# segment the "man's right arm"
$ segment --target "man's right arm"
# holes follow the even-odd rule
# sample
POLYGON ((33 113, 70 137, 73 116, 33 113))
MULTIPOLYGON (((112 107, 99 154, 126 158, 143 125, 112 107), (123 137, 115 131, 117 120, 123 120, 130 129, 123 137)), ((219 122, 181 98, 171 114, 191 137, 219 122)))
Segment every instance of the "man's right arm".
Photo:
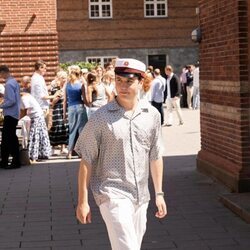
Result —
POLYGON ((76 214, 78 220, 83 224, 91 223, 91 212, 88 200, 88 191, 91 174, 91 167, 86 164, 83 160, 81 160, 80 165, 78 177, 78 202, 76 214))

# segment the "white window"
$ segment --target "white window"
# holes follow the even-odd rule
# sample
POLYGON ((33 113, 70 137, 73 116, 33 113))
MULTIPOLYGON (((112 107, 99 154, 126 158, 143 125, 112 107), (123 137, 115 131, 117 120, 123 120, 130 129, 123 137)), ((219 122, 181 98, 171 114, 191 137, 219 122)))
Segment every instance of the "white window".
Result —
POLYGON ((167 15, 167 0, 144 0, 144 16, 147 17, 166 17, 167 15))
POLYGON ((94 19, 99 19, 112 18, 112 0, 89 0, 89 18, 94 19))
POLYGON ((110 62, 116 58, 118 57, 114 56, 108 56, 106 57, 88 57, 86 58, 87 62, 91 63, 95 63, 102 66, 103 67, 109 62, 110 62))

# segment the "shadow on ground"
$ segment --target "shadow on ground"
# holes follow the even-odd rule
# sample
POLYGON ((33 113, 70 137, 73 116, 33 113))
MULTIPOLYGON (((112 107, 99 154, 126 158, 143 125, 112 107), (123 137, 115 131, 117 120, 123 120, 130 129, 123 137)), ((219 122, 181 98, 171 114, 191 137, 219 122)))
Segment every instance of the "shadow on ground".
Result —
MULTIPOLYGON (((77 177, 79 161, 70 161, 66 160, 61 162, 50 162, 33 166, 28 166, 13 170, 0 170, 0 249, 62 250, 66 249, 71 250, 81 249, 92 250, 108 250, 110 247, 105 226, 92 197, 90 202, 93 210, 93 223, 89 225, 80 225, 75 217, 75 210, 77 202, 77 177)), ((148 212, 148 222, 147 229, 142 246, 142 250, 167 249, 190 249, 194 250, 207 249, 238 249, 245 250, 250 248, 250 226, 222 205, 218 199, 219 195, 229 192, 224 187, 207 177, 197 172, 195 167, 196 155, 170 156, 164 158, 164 189, 168 206, 168 216, 162 220, 158 220, 154 215, 156 211, 151 183, 150 187, 152 195, 148 212)))

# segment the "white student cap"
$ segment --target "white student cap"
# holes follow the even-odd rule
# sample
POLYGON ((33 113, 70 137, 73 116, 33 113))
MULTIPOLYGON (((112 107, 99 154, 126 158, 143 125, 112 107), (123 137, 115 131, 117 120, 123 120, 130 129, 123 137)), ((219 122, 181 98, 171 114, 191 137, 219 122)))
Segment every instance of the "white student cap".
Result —
POLYGON ((118 75, 122 75, 126 77, 132 77, 134 76, 129 76, 134 74, 139 75, 143 78, 146 70, 146 65, 140 61, 135 59, 125 58, 119 58, 121 59, 117 59, 115 65, 115 73, 118 75))

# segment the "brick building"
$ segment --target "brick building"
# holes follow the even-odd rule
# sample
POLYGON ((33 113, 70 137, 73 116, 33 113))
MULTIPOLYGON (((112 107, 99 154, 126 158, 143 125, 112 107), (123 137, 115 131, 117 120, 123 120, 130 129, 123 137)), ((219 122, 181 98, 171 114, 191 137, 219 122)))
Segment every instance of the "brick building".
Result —
POLYGON ((126 1, 122 0, 65 0, 63 1, 57 1, 58 16, 57 17, 57 27, 59 38, 59 49, 60 61, 64 62, 71 61, 98 61, 104 63, 111 58, 116 57, 132 57, 143 61, 147 64, 162 68, 169 62, 179 71, 184 64, 196 63, 198 56, 198 46, 191 41, 191 32, 197 25, 198 18, 196 14, 197 0, 152 0, 148 1, 142 0, 130 0, 126 1))
POLYGON ((193 0, 147 0, 129 1, 117 0, 67 0, 61 1, 49 0, 32 1, 2 0, 0 4, 0 64, 7 64, 18 79, 22 76, 32 74, 34 61, 39 58, 43 59, 48 62, 48 71, 47 80, 51 79, 58 64, 58 49, 61 62, 69 61, 100 60, 104 62, 110 58, 117 57, 135 57, 149 64, 161 67, 167 63, 172 63, 178 71, 183 64, 195 62, 198 57, 197 45, 190 40, 190 32, 198 25, 198 20, 195 10, 198 4, 200 10, 199 19, 202 35, 202 41, 199 47, 201 98, 201 150, 198 155, 197 162, 198 169, 220 180, 235 191, 250 191, 250 83, 250 5, 249 0, 201 0, 197 1, 193 0))
POLYGON ((200 0, 200 24, 202 32, 202 41, 200 44, 200 74, 201 96, 202 100, 201 109, 201 150, 198 155, 198 169, 218 179, 235 191, 243 192, 250 191, 250 42, 250 0, 223 0, 219 1, 215 0, 200 0))
POLYGON ((152 0, 148 1, 142 0, 135 1, 111 0, 66 0, 62 1, 50 0, 33 1, 1 0, 0 5, 0 64, 7 64, 18 79, 25 75, 30 75, 33 70, 34 61, 40 57, 48 63, 48 73, 46 77, 47 82, 52 79, 58 62, 75 61, 97 61, 103 63, 115 57, 134 57, 154 66, 162 68, 169 62, 179 71, 184 64, 196 62, 198 57, 198 46, 190 40, 190 32, 197 26, 197 16, 195 12, 197 5, 197 0, 181 0, 177 1, 171 0, 152 0))
POLYGON ((14 75, 18 80, 25 75, 31 75, 34 70, 34 62, 38 59, 42 59, 46 61, 48 65, 48 70, 46 78, 49 81, 54 75, 55 70, 58 64, 58 39, 56 27, 56 0, 32 0, 34 1, 24 0, 20 1, 16 0, 2 0, 0 3, 0 64, 7 64, 10 68, 14 75))

